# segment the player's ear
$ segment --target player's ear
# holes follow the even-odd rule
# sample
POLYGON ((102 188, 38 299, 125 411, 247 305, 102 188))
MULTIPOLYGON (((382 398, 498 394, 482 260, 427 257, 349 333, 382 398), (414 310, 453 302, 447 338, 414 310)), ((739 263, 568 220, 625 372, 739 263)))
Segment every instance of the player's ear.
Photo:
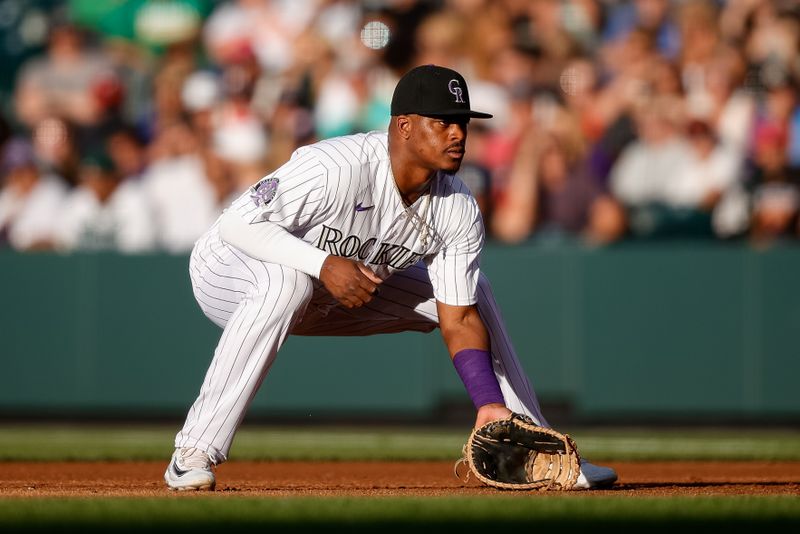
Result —
POLYGON ((397 130, 401 137, 405 139, 409 138, 411 134, 412 122, 410 117, 406 115, 399 115, 394 118, 397 130))

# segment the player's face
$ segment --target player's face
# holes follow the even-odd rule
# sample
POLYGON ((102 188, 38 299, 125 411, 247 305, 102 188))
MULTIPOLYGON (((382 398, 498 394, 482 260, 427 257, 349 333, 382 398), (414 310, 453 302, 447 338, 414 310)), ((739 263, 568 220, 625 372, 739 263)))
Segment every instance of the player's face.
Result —
POLYGON ((418 154, 422 162, 429 168, 433 170, 440 170, 450 173, 455 173, 460 167, 465 154, 468 118, 438 117, 440 118, 416 116, 414 138, 418 154))

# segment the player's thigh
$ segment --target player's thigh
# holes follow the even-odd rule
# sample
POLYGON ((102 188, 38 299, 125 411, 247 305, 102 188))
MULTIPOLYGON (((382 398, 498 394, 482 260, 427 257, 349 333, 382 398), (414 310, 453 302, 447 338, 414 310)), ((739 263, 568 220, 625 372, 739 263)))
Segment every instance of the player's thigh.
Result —
MULTIPOLYGON (((388 333, 406 331, 417 331, 428 332, 439 326, 437 302, 426 266, 422 261, 406 270, 396 273, 382 283, 377 296, 367 304, 355 310, 342 309, 343 315, 352 315, 354 322, 361 321, 364 325, 354 324, 353 329, 361 328, 364 333, 388 333)), ((480 313, 494 317, 499 313, 488 279, 481 273, 478 280, 477 305, 480 313)))
POLYGON ((423 318, 428 323, 438 326, 438 317, 436 301, 427 268, 423 262, 419 262, 408 269, 404 271, 397 272, 381 284, 377 298, 371 304, 381 312, 409 319, 423 318))
POLYGON ((381 284, 377 295, 368 303, 358 308, 348 309, 340 305, 331 306, 329 300, 320 299, 318 294, 312 301, 302 321, 292 332, 297 335, 315 335, 350 336, 411 331, 430 332, 438 326, 438 317, 436 309, 436 302, 425 265, 420 263, 404 271, 396 273, 381 284))
POLYGON ((247 295, 257 292, 259 284, 258 278, 252 266, 247 264, 252 260, 241 254, 237 254, 213 235, 207 235, 200 239, 195 246, 190 257, 189 270, 193 293, 201 309, 208 318, 223 329, 241 302, 247 295))

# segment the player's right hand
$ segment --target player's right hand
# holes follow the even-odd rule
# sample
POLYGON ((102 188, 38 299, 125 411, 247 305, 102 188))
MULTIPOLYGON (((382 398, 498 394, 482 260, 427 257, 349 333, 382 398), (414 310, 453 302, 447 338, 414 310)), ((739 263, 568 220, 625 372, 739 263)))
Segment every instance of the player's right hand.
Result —
POLYGON ((320 272, 320 280, 329 292, 341 303, 348 308, 357 308, 370 301, 376 293, 379 284, 383 281, 362 263, 330 254, 325 260, 320 272))

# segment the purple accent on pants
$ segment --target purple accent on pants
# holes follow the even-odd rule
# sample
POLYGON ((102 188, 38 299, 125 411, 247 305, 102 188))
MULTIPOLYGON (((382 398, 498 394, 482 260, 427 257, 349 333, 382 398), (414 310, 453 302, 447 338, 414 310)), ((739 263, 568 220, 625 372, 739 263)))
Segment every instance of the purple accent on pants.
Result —
POLYGON ((505 404, 504 398, 492 366, 491 355, 489 351, 474 349, 465 349, 458 352, 453 358, 454 365, 476 409, 486 404, 495 403, 505 404))

